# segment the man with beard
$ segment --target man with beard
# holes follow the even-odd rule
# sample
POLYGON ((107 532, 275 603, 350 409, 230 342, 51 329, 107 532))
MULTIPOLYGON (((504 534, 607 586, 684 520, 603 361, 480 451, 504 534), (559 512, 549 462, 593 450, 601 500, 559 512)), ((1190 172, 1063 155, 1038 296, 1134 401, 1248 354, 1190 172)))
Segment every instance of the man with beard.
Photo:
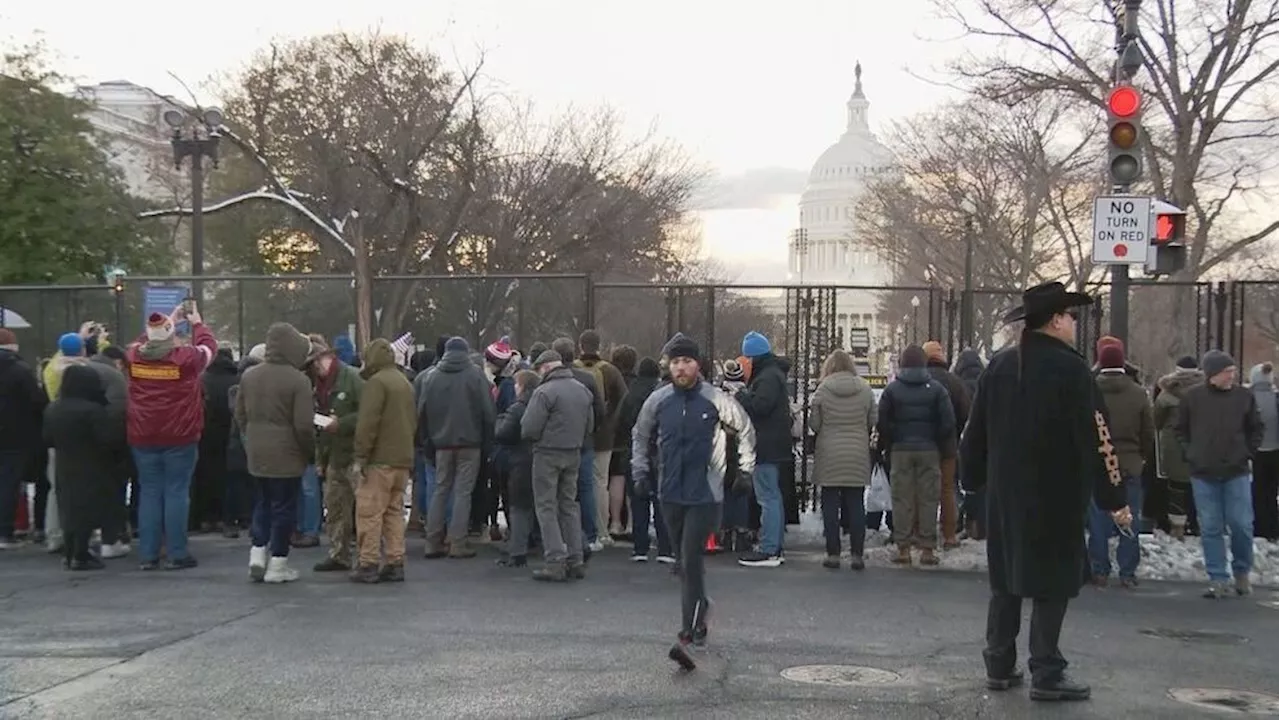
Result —
POLYGON ((703 543, 718 525, 728 463, 730 433, 736 442, 739 480, 745 483, 756 468, 755 433, 747 413, 735 399, 701 379, 697 344, 679 334, 664 349, 673 382, 654 391, 643 404, 633 430, 632 453, 632 473, 638 496, 648 495, 649 488, 656 484, 661 508, 675 546, 681 570, 682 602, 682 622, 677 643, 668 656, 687 670, 695 666, 687 651, 688 645, 702 646, 706 643, 709 602, 705 589, 703 543))
POLYGON ((1003 691, 1021 684, 1024 676, 1017 668, 1016 640, 1020 629, 1022 598, 1031 598, 1034 602, 1030 628, 1031 700, 1087 700, 1091 688, 1066 677, 1067 662, 1059 651, 1059 637, 1069 600, 1078 594, 1087 577, 1087 556, 1082 529, 1091 499, 1123 529, 1131 523, 1119 464, 1106 422, 1104 404, 1085 359, 1074 349, 1078 309, 1092 304, 1090 296, 1068 292, 1060 282, 1031 287, 1023 295, 1023 304, 1006 315, 1006 322, 1025 321, 1018 344, 995 355, 981 380, 961 444, 962 478, 967 491, 987 490, 989 578, 991 589, 984 656, 988 688, 1003 691))

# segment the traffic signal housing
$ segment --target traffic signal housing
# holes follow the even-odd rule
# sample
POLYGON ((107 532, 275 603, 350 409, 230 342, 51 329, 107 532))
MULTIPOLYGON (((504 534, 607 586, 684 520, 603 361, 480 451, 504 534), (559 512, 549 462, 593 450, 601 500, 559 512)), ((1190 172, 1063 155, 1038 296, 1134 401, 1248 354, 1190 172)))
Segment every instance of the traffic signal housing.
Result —
POLYGON ((1129 186, 1141 179, 1143 172, 1140 117, 1142 98, 1138 90, 1130 85, 1121 85, 1114 88, 1107 98, 1109 175, 1113 186, 1129 186))
POLYGON ((1187 249, 1185 243, 1186 213, 1184 209, 1155 199, 1152 209, 1152 225, 1150 235, 1154 253, 1149 255, 1146 269, 1149 273, 1159 275, 1175 273, 1185 268, 1187 249))

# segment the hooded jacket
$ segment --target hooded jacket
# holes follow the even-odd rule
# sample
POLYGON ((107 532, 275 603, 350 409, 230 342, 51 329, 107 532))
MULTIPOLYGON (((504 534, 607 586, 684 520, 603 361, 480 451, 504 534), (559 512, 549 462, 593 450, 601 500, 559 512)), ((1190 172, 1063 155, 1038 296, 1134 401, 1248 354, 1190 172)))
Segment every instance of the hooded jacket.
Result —
POLYGON ((977 392, 979 378, 985 369, 981 358, 976 350, 968 348, 960 353, 952 370, 966 388, 971 407, 977 392))
POLYGON ((1095 382, 1101 393, 1107 409, 1108 427, 1121 470, 1128 479, 1142 478, 1147 450, 1155 445, 1155 432, 1151 403, 1145 390, 1124 372, 1102 371, 1095 376, 1095 382))
POLYGON ((275 323, 268 330, 266 340, 266 354, 263 362, 246 370, 242 376, 235 397, 234 419, 243 434, 250 475, 260 478, 299 478, 313 461, 315 452, 314 405, 311 383, 301 369, 305 365, 311 342, 288 323, 275 323))
POLYGON ((0 451, 27 451, 40 444, 42 417, 49 400, 37 381, 35 371, 15 352, 0 348, 0 451))
POLYGON ((815 453, 814 477, 817 484, 826 487, 864 487, 871 482, 870 433, 876 426, 878 410, 872 389, 868 383, 854 372, 835 372, 822 380, 813 396, 808 423, 815 436, 815 453))
POLYGON ((908 367, 900 370, 895 378, 883 391, 879 403, 877 424, 879 437, 891 450, 912 451, 937 450, 945 458, 955 453, 957 433, 952 405, 944 386, 933 379, 925 367, 908 367))
POLYGON ((88 359, 82 356, 71 357, 64 355, 59 351, 50 360, 43 369, 42 379, 47 398, 51 402, 57 399, 59 395, 61 380, 64 372, 70 365, 84 364, 88 359))
POLYGON ((474 364, 466 351, 455 350, 444 353, 440 360, 423 378, 417 405, 418 433, 429 458, 438 450, 464 448, 486 448, 490 443, 496 420, 496 407, 490 390, 491 386, 483 370, 474 364))
POLYGON ((124 416, 108 414, 107 401, 99 375, 94 369, 77 363, 64 374, 60 398, 46 408, 43 426, 44 443, 56 451, 58 460, 55 464, 58 514, 65 529, 87 532, 101 523, 102 508, 110 503, 116 487, 106 470, 113 462, 125 440, 124 416))
POLYGON ((126 353, 128 364, 128 432, 130 445, 134 447, 171 447, 196 443, 204 430, 204 405, 201 375, 217 350, 217 344, 212 334, 204 324, 192 327, 191 345, 174 347, 163 353, 152 352, 147 344, 134 344, 126 353))
POLYGON ((560 366, 549 370, 531 396, 521 422, 521 437, 532 442, 535 450, 579 451, 589 445, 595 426, 595 414, 593 410, 593 397, 587 385, 580 381, 572 367, 560 366))
POLYGON ((662 385, 651 394, 642 407, 633 431, 631 466, 633 481, 641 487, 656 487, 659 499, 664 503, 683 505, 719 504, 724 499, 724 480, 728 472, 728 444, 731 435, 736 438, 739 476, 750 477, 756 465, 755 430, 744 408, 731 396, 699 378, 690 388, 681 388, 673 383, 662 385))
POLYGON ((411 469, 414 464, 414 436, 416 423, 413 387, 396 363, 393 349, 387 340, 380 338, 371 342, 366 349, 361 376, 365 381, 361 394, 353 449, 355 462, 368 466, 383 466, 400 469, 411 469))
POLYGON ((522 437, 522 420, 535 388, 526 388, 497 419, 494 436, 496 445, 505 449, 503 456, 508 468, 508 489, 510 501, 514 507, 533 510, 532 470, 532 442, 522 437))
POLYGON ((95 355, 89 359, 89 366, 98 373, 107 401, 107 409, 109 414, 117 416, 123 423, 126 417, 128 392, 127 382, 124 375, 116 366, 114 360, 104 355, 95 355))
POLYGON ((1192 387, 1203 384, 1205 379, 1202 370, 1180 368, 1173 373, 1163 376, 1158 382, 1159 393, 1153 404, 1153 424, 1157 433, 1157 475, 1184 485, 1189 483, 1190 471, 1174 431, 1181 402, 1186 392, 1192 387))
POLYGON ((1272 380, 1273 375, 1264 371, 1264 364, 1257 364, 1250 371, 1250 389, 1254 395, 1256 404, 1263 427, 1263 433, 1261 442, 1257 449, 1261 452, 1273 452, 1280 448, 1280 417, 1278 417, 1278 395, 1272 380))

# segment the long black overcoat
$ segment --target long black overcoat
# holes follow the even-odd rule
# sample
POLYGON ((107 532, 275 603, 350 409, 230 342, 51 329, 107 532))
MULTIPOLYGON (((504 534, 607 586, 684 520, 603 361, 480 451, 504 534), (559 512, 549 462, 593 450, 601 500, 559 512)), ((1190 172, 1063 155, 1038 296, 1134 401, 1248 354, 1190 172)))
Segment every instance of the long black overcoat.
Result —
POLYGON ((1086 511, 1093 497, 1103 509, 1114 510, 1126 505, 1119 470, 1106 425, 1105 405, 1085 359, 1069 345, 1044 333, 1025 331, 1019 345, 996 354, 982 376, 961 443, 962 482, 967 491, 986 489, 989 578, 993 592, 1032 598, 1055 599, 1076 597, 1087 576, 1087 558, 1084 534, 1086 511))

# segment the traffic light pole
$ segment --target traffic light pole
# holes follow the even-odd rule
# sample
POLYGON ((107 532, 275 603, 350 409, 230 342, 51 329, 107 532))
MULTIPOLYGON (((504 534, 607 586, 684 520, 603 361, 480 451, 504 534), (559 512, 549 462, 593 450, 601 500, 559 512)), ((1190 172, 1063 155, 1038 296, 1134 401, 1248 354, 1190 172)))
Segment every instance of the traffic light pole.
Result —
MULTIPOLYGON (((1116 26, 1116 47, 1117 59, 1114 72, 1114 82, 1118 84, 1131 77, 1142 64, 1136 40, 1139 33, 1139 12, 1142 0, 1124 0, 1123 14, 1116 26)), ((1110 334, 1128 344, 1129 315, 1130 265, 1122 263, 1111 266, 1110 311, 1110 334)), ((1123 194, 1131 192, 1130 184, 1114 185, 1114 191, 1123 194)))

